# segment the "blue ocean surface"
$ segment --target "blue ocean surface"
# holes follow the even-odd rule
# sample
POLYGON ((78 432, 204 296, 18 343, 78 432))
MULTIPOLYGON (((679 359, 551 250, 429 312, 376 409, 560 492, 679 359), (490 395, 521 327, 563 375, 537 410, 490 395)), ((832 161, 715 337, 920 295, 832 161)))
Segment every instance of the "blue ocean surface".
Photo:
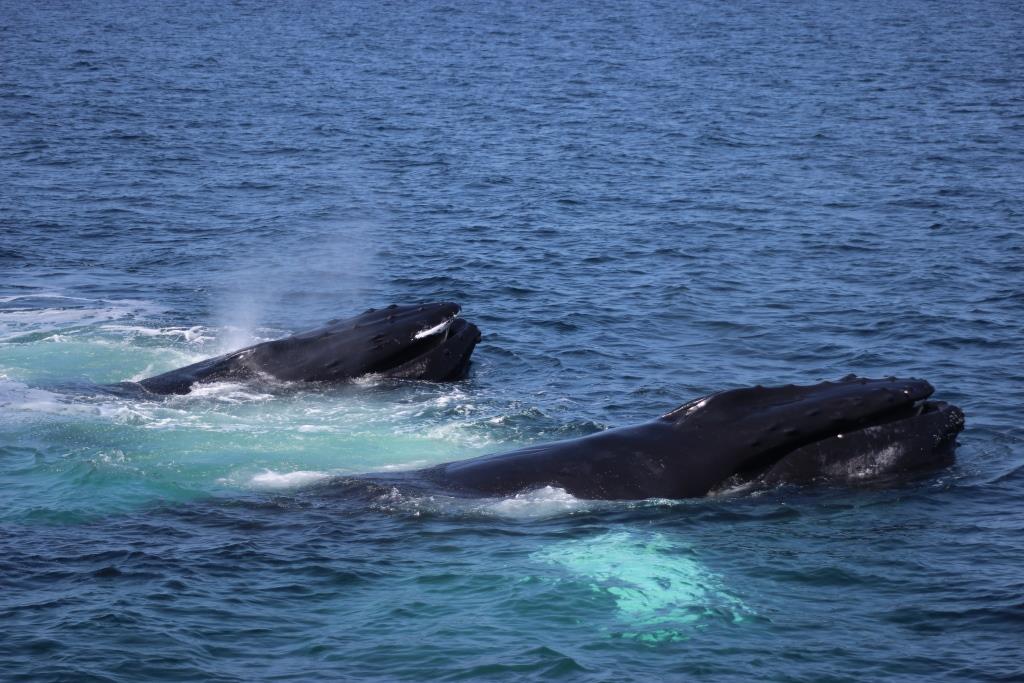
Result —
POLYGON ((1018 2, 354 2, 0 2, 0 680, 17 681, 569 680, 1024 681, 1024 10, 1018 2), (410 468, 642 422, 710 391, 744 385, 834 380, 848 373, 926 377, 968 416, 954 467, 887 486, 795 488, 690 501, 593 502, 550 488, 479 500, 339 486, 345 474, 410 468), (454 299, 483 331, 469 379, 449 385, 367 379, 335 388, 268 387, 221 382, 172 398, 115 396, 101 385, 143 377, 384 304, 454 299))

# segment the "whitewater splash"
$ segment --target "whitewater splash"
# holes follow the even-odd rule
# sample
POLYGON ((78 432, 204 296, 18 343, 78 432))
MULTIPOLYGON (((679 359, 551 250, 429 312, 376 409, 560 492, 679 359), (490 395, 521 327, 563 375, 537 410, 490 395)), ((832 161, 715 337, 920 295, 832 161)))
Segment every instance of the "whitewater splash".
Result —
POLYGON ((249 483, 253 488, 267 490, 286 490, 304 487, 321 482, 332 476, 326 472, 301 470, 284 473, 279 473, 268 469, 262 473, 255 475, 250 479, 249 483))

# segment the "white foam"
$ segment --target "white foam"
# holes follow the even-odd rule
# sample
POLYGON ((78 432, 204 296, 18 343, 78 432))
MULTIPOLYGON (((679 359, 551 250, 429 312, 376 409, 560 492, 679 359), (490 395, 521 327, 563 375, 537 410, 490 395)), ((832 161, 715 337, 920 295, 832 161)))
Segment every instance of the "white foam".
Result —
POLYGON ((250 487, 267 490, 285 490, 299 488, 320 482, 330 477, 329 473, 317 471, 302 470, 282 473, 267 469, 262 473, 254 475, 248 482, 250 487))
POLYGON ((214 338, 206 333, 206 328, 199 326, 193 326, 188 328, 178 327, 159 328, 118 324, 105 324, 99 328, 106 331, 120 332, 133 336, 156 337, 172 337, 181 339, 188 343, 203 343, 214 338))
POLYGON ((11 380, 0 373, 0 418, 20 414, 28 417, 33 414, 64 415, 101 415, 100 406, 80 403, 72 403, 60 394, 32 387, 20 382, 11 380))
POLYGON ((484 448, 494 443, 494 439, 487 434, 481 431, 475 433, 466 429, 472 425, 470 423, 456 422, 447 422, 428 429, 423 433, 429 440, 452 442, 464 447, 473 448, 484 448))
POLYGON ((336 431, 335 428, 329 425, 321 425, 303 424, 296 427, 296 431, 303 433, 328 433, 336 431))
POLYGON ((132 300, 93 300, 55 295, 8 297, 1 303, 17 305, 21 300, 25 301, 25 307, 0 309, 0 341, 18 337, 26 334, 64 331, 69 327, 78 327, 121 319, 139 314, 156 312, 162 310, 148 302, 132 300), (67 301, 84 302, 94 306, 68 305, 67 301), (52 307, 40 307, 50 303, 52 307))
POLYGON ((353 384, 363 387, 371 387, 376 386, 382 383, 383 379, 380 374, 370 373, 355 378, 351 380, 353 384))
POLYGON ((173 397, 176 401, 189 401, 199 399, 210 399, 225 403, 233 404, 265 401, 273 398, 272 394, 258 392, 253 390, 251 386, 243 383, 225 382, 214 382, 210 383, 195 383, 188 394, 173 397))
POLYGON ((731 497, 749 493, 757 485, 757 481, 744 481, 738 475, 729 478, 714 488, 708 491, 707 495, 709 498, 726 497, 731 497))
POLYGON ((561 488, 548 486, 542 488, 518 494, 501 500, 489 502, 480 507, 479 511, 486 514, 519 519, 538 519, 554 517, 570 514, 585 507, 586 501, 576 498, 561 488))
POLYGON ((58 300, 81 301, 95 301, 91 299, 80 297, 71 297, 51 292, 49 293, 40 293, 29 295, 20 294, 4 297, 0 297, 0 303, 8 303, 27 299, 32 300, 53 299, 58 300))
MULTIPOLYGON (((410 495, 395 487, 378 498, 375 505, 378 509, 410 513, 417 516, 425 512, 444 515, 498 517, 525 521, 550 518, 570 514, 582 509, 587 509, 599 503, 578 499, 559 488, 548 486, 543 488, 504 498, 478 499, 467 499, 449 495, 410 495)), ((399 465, 376 467, 376 471, 397 471, 425 466, 427 461, 418 461, 399 465)))

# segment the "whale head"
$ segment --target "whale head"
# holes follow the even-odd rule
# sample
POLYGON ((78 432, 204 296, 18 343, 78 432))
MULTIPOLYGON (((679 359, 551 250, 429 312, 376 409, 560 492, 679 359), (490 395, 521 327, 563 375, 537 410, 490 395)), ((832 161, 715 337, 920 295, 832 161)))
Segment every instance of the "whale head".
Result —
POLYGON ((475 325, 459 318, 460 305, 448 302, 407 305, 393 305, 380 309, 370 309, 352 318, 331 321, 325 326, 254 347, 250 362, 258 364, 261 370, 283 380, 336 381, 340 379, 372 375, 396 378, 438 380, 458 379, 465 374, 473 350, 481 335, 475 325))
POLYGON ((934 391, 929 383, 915 379, 870 380, 851 376, 839 381, 808 386, 758 387, 724 391, 692 401, 648 423, 595 432, 591 435, 436 465, 419 472, 423 478, 446 489, 477 495, 507 495, 547 486, 558 487, 579 498, 618 500, 691 498, 781 484, 822 482, 855 483, 940 467, 952 462, 957 436, 964 424, 963 413, 953 405, 927 400, 934 391))
POLYGON ((277 340, 258 344, 139 381, 140 385, 149 392, 163 394, 187 394, 194 384, 226 379, 241 380, 263 377, 286 381, 322 382, 338 382, 369 375, 408 379, 443 381, 460 379, 466 374, 474 347, 481 338, 477 326, 458 318, 460 307, 453 303, 443 302, 370 309, 352 318, 330 321, 324 326, 277 340))
POLYGON ((802 484, 818 482, 857 483, 943 467, 953 462, 957 434, 965 427, 962 410, 945 402, 928 400, 934 390, 928 382, 918 379, 867 379, 850 375, 837 382, 825 382, 810 386, 756 387, 720 392, 688 403, 660 418, 686 434, 686 451, 707 453, 702 481, 687 481, 690 496, 791 483, 802 484))

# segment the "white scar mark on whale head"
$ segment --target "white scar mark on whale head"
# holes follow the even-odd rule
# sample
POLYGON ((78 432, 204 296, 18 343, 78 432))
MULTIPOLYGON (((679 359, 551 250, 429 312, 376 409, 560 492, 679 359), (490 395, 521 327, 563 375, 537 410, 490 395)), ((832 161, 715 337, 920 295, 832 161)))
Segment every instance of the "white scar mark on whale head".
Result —
POLYGON ((691 406, 686 409, 685 414, 690 415, 696 412, 702 408, 707 404, 710 397, 708 397, 698 401, 691 406))
POLYGON ((456 315, 449 318, 434 326, 420 331, 413 336, 413 340, 419 340, 424 338, 430 336, 444 332, 452 323, 455 319, 456 315))

